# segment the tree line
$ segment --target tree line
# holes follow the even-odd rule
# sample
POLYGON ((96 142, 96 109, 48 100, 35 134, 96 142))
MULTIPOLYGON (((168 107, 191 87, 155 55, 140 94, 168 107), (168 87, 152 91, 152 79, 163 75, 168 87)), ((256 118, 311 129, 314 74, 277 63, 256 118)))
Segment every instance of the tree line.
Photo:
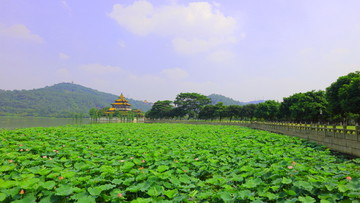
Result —
POLYGON ((155 102, 150 110, 146 113, 146 117, 150 119, 187 119, 220 120, 227 119, 231 121, 234 119, 241 120, 281 121, 296 122, 322 122, 347 122, 352 121, 360 123, 360 71, 356 71, 340 77, 325 90, 313 91, 302 93, 296 93, 288 97, 283 98, 282 102, 270 100, 258 104, 236 105, 230 105, 226 106, 220 102, 216 104, 211 104, 211 100, 206 96, 196 93, 179 93, 174 101, 166 100, 155 102))

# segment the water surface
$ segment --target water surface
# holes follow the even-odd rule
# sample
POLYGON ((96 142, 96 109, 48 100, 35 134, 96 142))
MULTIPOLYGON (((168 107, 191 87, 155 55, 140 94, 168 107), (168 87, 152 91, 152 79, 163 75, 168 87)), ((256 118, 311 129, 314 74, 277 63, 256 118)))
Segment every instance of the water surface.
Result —
POLYGON ((0 128, 7 129, 27 128, 30 127, 45 127, 58 126, 74 124, 86 124, 90 123, 90 119, 85 118, 83 119, 77 119, 77 120, 69 118, 56 118, 36 117, 14 117, 0 116, 0 128))

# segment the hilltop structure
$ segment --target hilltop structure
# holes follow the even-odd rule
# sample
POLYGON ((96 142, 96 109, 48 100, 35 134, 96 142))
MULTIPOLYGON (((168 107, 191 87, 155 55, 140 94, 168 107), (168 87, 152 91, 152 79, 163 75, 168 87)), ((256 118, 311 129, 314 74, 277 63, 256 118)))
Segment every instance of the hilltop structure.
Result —
POLYGON ((119 99, 115 100, 115 102, 111 104, 112 106, 112 107, 108 109, 107 113, 114 113, 116 111, 123 111, 128 112, 126 111, 131 111, 131 107, 130 109, 131 104, 129 104, 127 98, 126 100, 124 96, 121 92, 121 96, 120 94, 119 99))

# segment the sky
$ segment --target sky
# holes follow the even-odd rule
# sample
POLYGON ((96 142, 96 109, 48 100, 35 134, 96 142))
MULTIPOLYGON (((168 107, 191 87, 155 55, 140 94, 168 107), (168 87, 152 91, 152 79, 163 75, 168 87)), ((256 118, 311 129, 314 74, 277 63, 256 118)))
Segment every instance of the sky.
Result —
POLYGON ((206 95, 214 93, 223 95, 239 101, 267 100, 271 99, 279 101, 296 93, 317 90, 324 90, 339 77, 360 69, 360 0, 342 0, 236 0, 200 1, 178 0, 114 0, 98 1, 76 0, 0 0, 0 89, 8 90, 41 88, 63 82, 71 82, 101 91, 118 95, 122 93, 129 98, 154 102, 160 100, 174 100, 177 94, 184 92, 194 92, 206 95))

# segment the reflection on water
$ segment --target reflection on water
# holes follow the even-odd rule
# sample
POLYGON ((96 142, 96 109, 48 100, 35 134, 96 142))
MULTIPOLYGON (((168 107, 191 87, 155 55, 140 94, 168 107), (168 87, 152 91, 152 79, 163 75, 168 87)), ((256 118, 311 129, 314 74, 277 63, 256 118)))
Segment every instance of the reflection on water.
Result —
POLYGON ((25 128, 32 127, 42 127, 59 126, 73 124, 89 124, 91 120, 86 118, 82 119, 60 118, 49 118, 29 117, 14 117, 0 116, 0 130, 1 128, 10 129, 25 128))

